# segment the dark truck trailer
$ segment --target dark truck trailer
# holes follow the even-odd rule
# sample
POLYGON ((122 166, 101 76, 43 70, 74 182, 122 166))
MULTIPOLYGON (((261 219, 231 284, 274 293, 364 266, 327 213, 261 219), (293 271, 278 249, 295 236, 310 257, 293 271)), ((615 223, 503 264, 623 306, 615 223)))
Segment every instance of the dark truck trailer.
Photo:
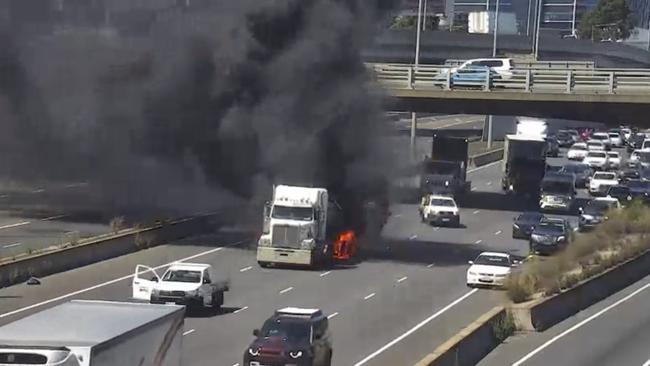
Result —
POLYGON ((420 165, 420 195, 433 194, 449 195, 457 198, 469 192, 471 188, 471 182, 467 181, 467 168, 469 157, 468 140, 465 138, 442 136, 434 133, 432 141, 432 153, 430 158, 426 158, 420 165))
POLYGON ((536 200, 539 198, 541 183, 544 177, 546 170, 546 160, 547 142, 543 137, 539 136, 515 135, 507 135, 505 139, 504 150, 504 158, 502 162, 502 173, 503 171, 502 186, 503 190, 509 193, 520 195, 528 196, 536 200))

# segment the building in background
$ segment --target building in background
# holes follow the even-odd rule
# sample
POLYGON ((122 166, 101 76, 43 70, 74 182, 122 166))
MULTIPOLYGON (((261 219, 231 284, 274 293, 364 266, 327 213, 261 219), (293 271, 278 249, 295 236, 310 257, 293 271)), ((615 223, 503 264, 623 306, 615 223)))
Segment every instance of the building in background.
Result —
MULTIPOLYGON (((557 33, 563 35, 575 35, 581 18, 585 13, 596 7, 598 0, 538 0, 543 2, 542 3, 540 29, 546 33, 557 33)), ((536 13, 530 14, 534 21, 536 21, 536 13)))
MULTIPOLYGON (((488 18, 494 15, 485 15, 486 14, 495 14, 496 6, 496 0, 448 0, 447 15, 451 22, 452 29, 456 31, 469 31, 469 23, 476 23, 472 19, 476 19, 478 13, 483 15, 488 18)), ((505 33, 513 34, 512 29, 515 29, 514 34, 526 34, 531 31, 531 26, 528 20, 529 6, 529 0, 499 0, 499 18, 500 34, 505 33)))
POLYGON ((637 25, 639 28, 648 29, 650 28, 650 0, 627 0, 630 7, 637 20, 637 25))

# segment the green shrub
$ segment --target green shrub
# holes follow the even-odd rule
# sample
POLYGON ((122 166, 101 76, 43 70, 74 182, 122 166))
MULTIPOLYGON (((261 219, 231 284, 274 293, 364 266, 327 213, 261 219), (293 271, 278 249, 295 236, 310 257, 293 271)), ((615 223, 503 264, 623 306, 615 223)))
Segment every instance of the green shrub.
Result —
POLYGON ((492 327, 492 331, 494 336, 498 343, 502 342, 515 332, 515 324, 512 315, 507 311, 504 316, 498 318, 493 322, 492 327))

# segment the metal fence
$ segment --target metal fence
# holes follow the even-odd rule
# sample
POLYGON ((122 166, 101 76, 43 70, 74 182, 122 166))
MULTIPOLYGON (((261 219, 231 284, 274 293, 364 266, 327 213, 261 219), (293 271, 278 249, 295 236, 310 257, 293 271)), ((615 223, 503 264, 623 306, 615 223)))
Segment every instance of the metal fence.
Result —
POLYGON ((468 79, 461 82, 455 81, 449 67, 435 66, 421 66, 389 64, 366 64, 367 68, 373 73, 377 82, 388 88, 442 90, 465 90, 470 89, 499 92, 563 93, 584 94, 647 94, 650 100, 650 70, 635 69, 631 70, 621 69, 594 70, 576 69, 566 70, 514 69, 504 74, 493 73, 475 74, 472 79, 468 79))

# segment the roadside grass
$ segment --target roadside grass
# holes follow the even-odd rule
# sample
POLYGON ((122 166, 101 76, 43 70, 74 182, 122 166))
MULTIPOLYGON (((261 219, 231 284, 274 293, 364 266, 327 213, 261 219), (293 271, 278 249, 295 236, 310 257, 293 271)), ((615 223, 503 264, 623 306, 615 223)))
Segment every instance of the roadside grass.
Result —
POLYGON ((548 296, 572 287, 580 282, 604 272, 608 269, 642 254, 650 249, 650 208, 639 201, 635 201, 629 206, 621 210, 607 212, 608 219, 597 227, 592 232, 584 233, 578 233, 565 250, 555 255, 543 258, 535 257, 525 263, 510 276, 506 285, 507 296, 515 303, 524 302, 542 296, 548 296))

